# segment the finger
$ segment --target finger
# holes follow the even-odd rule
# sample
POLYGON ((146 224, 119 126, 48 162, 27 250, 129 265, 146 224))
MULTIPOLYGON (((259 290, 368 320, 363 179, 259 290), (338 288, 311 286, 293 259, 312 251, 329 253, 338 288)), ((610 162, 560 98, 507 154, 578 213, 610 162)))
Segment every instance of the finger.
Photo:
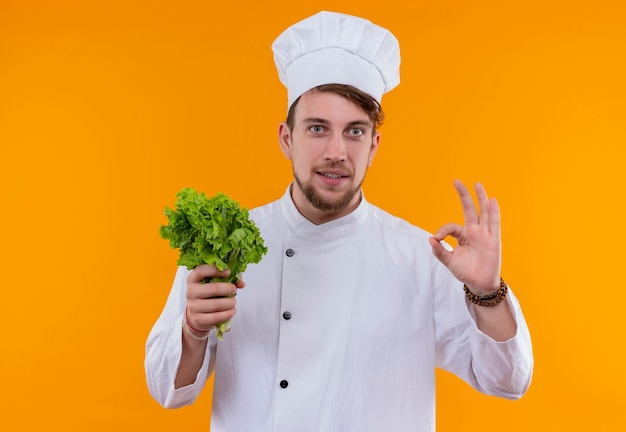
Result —
POLYGON ((187 309, 189 314, 207 314, 225 311, 234 308, 236 305, 236 297, 216 297, 218 298, 200 299, 196 299, 188 302, 187 309))
POLYGON ((475 189, 480 211, 479 219, 479 223, 484 226, 488 228, 490 225, 490 221, 489 200, 486 193, 484 186, 480 183, 475 183, 475 189))
POLYGON ((219 297, 231 297, 235 295, 238 287, 233 283, 221 282, 213 282, 211 283, 202 283, 188 284, 186 296, 187 296, 188 301, 195 299, 209 299, 219 297))
POLYGON ((186 314, 187 318, 193 327, 202 331, 206 331, 215 325, 229 319, 236 313, 236 297, 224 298, 196 299, 187 301, 186 314))
POLYGON ((236 287, 239 289, 240 289, 244 288, 246 284, 245 283, 241 278, 241 275, 238 280, 235 283, 236 287))
POLYGON ((444 239, 448 236, 451 236, 458 240, 461 236, 463 232, 464 227, 458 224, 454 223, 448 223, 443 226, 438 230, 434 236, 436 240, 440 241, 444 239))
POLYGON ((501 232, 501 221, 499 205, 496 198, 491 198, 488 202, 490 219, 489 230, 496 238, 500 238, 501 232))
POLYGON ((444 266, 448 267, 449 263, 451 259, 451 252, 442 245, 440 240, 438 240, 434 237, 430 237, 429 242, 431 246, 433 255, 440 261, 441 261, 444 266))
POLYGON ((463 183, 459 180, 455 180, 454 185, 458 193, 462 206, 464 216, 464 220, 466 225, 471 224, 478 224, 478 215, 474 204, 474 200, 468 190, 463 183))
POLYGON ((231 309, 212 313, 200 314, 193 316, 197 320, 192 322, 192 326, 199 329, 210 329, 214 327, 223 322, 231 320, 237 312, 236 307, 231 309), (195 327, 196 324, 199 327, 195 327))
POLYGON ((188 283, 198 283, 203 281, 207 278, 214 277, 224 277, 230 275, 230 270, 228 269, 221 271, 218 270, 215 265, 202 264, 196 267, 195 267, 193 271, 189 274, 188 279, 188 283))

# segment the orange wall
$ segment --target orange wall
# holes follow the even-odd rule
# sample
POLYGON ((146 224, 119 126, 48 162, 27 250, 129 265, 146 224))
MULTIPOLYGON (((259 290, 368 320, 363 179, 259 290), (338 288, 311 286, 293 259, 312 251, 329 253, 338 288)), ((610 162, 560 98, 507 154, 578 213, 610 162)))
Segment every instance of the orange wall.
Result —
POLYGON ((162 307, 174 274, 176 255, 156 233, 164 221, 163 210, 182 186, 192 186, 211 194, 221 190, 251 208, 281 195, 291 176, 290 165, 279 152, 275 132, 285 113, 286 95, 277 78, 270 49, 273 39, 288 25, 323 8, 366 16, 395 32, 402 46, 402 84, 382 101, 387 114, 381 147, 364 188, 369 200, 430 230, 462 216, 451 181, 458 177, 468 183, 481 180, 500 201, 503 214, 504 274, 522 301, 534 339, 536 370, 530 392, 515 403, 478 395, 454 377, 439 373, 438 431, 501 431, 564 431, 619 431, 626 424, 624 388, 626 384, 623 313, 624 179, 626 132, 626 8, 622 1, 493 0, 405 1, 335 0, 314 2, 161 0, 43 1, 1 0, 0 5, 0 225, 2 232, 0 333, 1 430, 207 430, 211 394, 207 390, 195 406, 175 411, 162 410, 147 394, 142 365, 145 338, 162 307))

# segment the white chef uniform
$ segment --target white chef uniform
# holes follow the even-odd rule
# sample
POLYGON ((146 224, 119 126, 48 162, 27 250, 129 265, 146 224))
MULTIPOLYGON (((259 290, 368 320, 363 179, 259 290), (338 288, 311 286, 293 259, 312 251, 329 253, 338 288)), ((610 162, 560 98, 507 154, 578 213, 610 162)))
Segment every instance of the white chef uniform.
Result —
POLYGON ((462 286, 433 255, 428 241, 430 234, 362 200, 357 209, 345 217, 317 226, 297 212, 288 190, 281 199, 250 212, 270 250, 259 264, 249 266, 243 278, 247 286, 237 296, 238 313, 223 341, 218 342, 212 332, 203 365, 195 383, 174 391, 174 381, 181 353, 181 321, 186 305, 185 295, 187 270, 180 267, 166 305, 148 338, 145 365, 150 393, 164 406, 177 407, 192 403, 211 372, 215 371, 211 432, 342 432, 435 431, 435 366, 454 373, 481 392, 508 398, 519 398, 530 385, 533 363, 530 334, 515 296, 510 291, 506 300, 517 322, 517 335, 506 342, 496 342, 479 331, 472 316, 473 306, 465 301, 462 286))

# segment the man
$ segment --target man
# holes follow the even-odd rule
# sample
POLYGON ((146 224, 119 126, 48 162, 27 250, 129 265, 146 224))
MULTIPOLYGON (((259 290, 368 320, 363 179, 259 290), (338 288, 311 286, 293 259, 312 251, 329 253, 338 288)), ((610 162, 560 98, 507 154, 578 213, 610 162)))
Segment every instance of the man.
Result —
POLYGON ((363 19, 325 11, 296 24, 280 35, 273 46, 281 80, 288 87, 288 120, 279 127, 279 141, 283 153, 293 164, 294 180, 280 200, 250 211, 269 250, 259 265, 251 265, 237 284, 201 282, 207 277, 226 274, 204 264, 190 272, 180 267, 166 305, 147 341, 146 372, 151 393, 166 408, 193 403, 210 373, 215 372, 211 431, 434 431, 435 367, 445 368, 484 393, 516 399, 526 391, 531 379, 533 362, 530 338, 519 304, 500 277, 501 257, 499 208, 495 199, 489 200, 481 184, 475 187, 480 215, 463 183, 454 182, 464 210, 465 226, 447 224, 432 236, 366 202, 360 186, 380 144, 377 128, 383 116, 379 103, 383 93, 398 85, 399 52, 396 39, 387 31, 363 19), (232 330, 219 343, 211 328, 233 317, 232 330), (441 242, 450 234, 460 243, 453 251, 441 242))

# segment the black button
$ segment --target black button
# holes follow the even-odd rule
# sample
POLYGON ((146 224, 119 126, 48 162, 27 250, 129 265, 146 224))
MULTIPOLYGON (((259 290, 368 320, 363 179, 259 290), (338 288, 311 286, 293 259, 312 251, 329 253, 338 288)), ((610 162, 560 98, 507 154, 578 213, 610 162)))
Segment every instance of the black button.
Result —
POLYGON ((286 252, 287 257, 291 257, 294 256, 295 252, 293 249, 287 249, 286 252))
POLYGON ((284 380, 283 380, 281 381, 280 382, 280 387, 284 389, 288 387, 288 381, 284 380))
POLYGON ((287 311, 285 311, 282 316, 283 316, 284 319, 287 320, 291 319, 292 315, 291 312, 287 311))

